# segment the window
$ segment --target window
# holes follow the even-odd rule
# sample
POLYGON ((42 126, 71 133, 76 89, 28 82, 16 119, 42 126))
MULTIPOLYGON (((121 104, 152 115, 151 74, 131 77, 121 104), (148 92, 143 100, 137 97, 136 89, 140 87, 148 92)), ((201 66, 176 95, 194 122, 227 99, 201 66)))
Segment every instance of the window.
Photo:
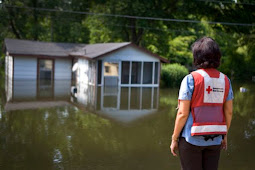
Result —
POLYGON ((121 83, 124 84, 129 84, 129 76, 130 64, 129 60, 128 62, 126 61, 122 61, 122 66, 121 79, 121 83))
POLYGON ((119 90, 121 90, 120 105, 120 110, 128 110, 129 98, 129 92, 130 88, 128 87, 123 87, 119 90))
POLYGON ((38 88, 38 92, 37 94, 39 98, 44 98, 53 97, 53 60, 47 59, 39 59, 39 69, 38 88))
POLYGON ((53 77, 52 78, 53 74, 53 60, 40 59, 39 62, 39 77, 40 79, 44 79, 51 80, 53 77))
POLYGON ((131 88, 130 103, 130 109, 135 109, 139 110, 140 108, 140 104, 141 106, 140 102, 141 102, 140 98, 141 90, 143 89, 135 87, 133 88, 131 88))
POLYGON ((98 64, 97 68, 98 66, 97 70, 98 74, 97 79, 98 84, 101 84, 102 72, 102 61, 100 60, 98 60, 98 64))
POLYGON ((110 73, 110 67, 109 66, 105 66, 105 71, 106 73, 110 73))
POLYGON ((104 62, 104 76, 118 76, 118 63, 116 62, 104 62))
POLYGON ((159 63, 157 62, 155 62, 155 66, 154 79, 154 84, 158 84, 158 77, 159 63))
POLYGON ((114 96, 108 95, 110 96, 102 96, 104 97, 104 101, 103 106, 105 108, 117 108, 117 105, 118 102, 117 98, 118 100, 117 96, 112 95, 114 96))
POLYGON ((152 69, 153 63, 154 62, 144 62, 143 73, 143 84, 152 84, 152 71, 153 67, 152 69))
POLYGON ((119 81, 119 65, 118 67, 119 63, 117 62, 104 62, 104 85, 107 86, 117 86, 119 81))
POLYGON ((141 64, 142 66, 141 62, 132 62, 132 69, 131 80, 131 84, 140 84, 141 82, 141 64))
POLYGON ((146 88, 148 87, 141 89, 143 90, 142 93, 143 91, 142 95, 143 93, 142 98, 142 109, 151 109, 151 105, 152 93, 152 88, 146 88))

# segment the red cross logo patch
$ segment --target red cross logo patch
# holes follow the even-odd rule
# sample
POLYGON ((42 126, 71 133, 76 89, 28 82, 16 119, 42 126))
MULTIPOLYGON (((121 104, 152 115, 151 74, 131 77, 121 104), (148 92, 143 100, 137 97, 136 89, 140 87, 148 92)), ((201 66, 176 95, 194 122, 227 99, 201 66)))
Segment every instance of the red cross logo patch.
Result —
POLYGON ((208 92, 209 95, 212 90, 210 86, 207 86, 209 87, 205 90, 208 92))

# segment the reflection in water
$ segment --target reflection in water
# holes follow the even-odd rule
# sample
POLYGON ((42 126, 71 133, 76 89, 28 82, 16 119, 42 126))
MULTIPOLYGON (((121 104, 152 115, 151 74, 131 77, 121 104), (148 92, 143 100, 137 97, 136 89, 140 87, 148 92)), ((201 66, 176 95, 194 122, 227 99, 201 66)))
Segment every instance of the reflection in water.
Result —
POLYGON ((62 155, 59 149, 55 149, 54 154, 53 161, 56 165, 57 164, 61 163, 62 159, 62 155))
POLYGON ((33 109, 52 107, 70 105, 77 105, 91 112, 122 122, 130 122, 142 117, 156 112, 158 108, 158 104, 159 88, 155 87, 129 87, 109 86, 97 87, 92 85, 88 85, 80 83, 75 87, 77 91, 71 96, 70 92, 72 88, 71 87, 71 81, 55 80, 53 84, 50 80, 31 81, 25 80, 15 80, 12 85, 12 87, 8 87, 6 91, 7 93, 7 102, 5 106, 6 111, 16 110, 33 109))
POLYGON ((105 116, 121 122, 130 122, 147 115, 156 112, 158 107, 158 99, 159 89, 152 87, 122 87, 110 86, 98 87, 87 85, 78 85, 77 88, 77 94, 75 92, 73 101, 75 101, 79 104, 79 106, 87 108, 91 111, 103 116, 105 116))
POLYGON ((70 95, 71 81, 58 80, 54 80, 54 83, 51 82, 51 80, 42 80, 46 84, 42 85, 42 81, 25 80, 14 80, 10 85, 9 83, 6 90, 7 102, 5 105, 5 110, 8 111, 14 110, 33 109, 52 107, 69 105, 70 95), (50 83, 46 82, 50 81, 50 83))
POLYGON ((37 96, 37 97, 41 99, 44 98, 52 98, 54 95, 54 90, 53 85, 51 80, 38 80, 37 96))
MULTIPOLYGON (((38 87, 36 82, 17 82, 15 81, 12 88, 7 88, 6 93, 7 99, 4 98, 4 89, 0 89, 0 165, 0 169, 72 169, 115 170, 144 169, 148 170, 163 169, 180 169, 179 160, 171 156, 169 151, 170 135, 173 130, 174 119, 176 112, 178 89, 143 88, 125 87, 112 89, 107 87, 81 86, 77 86, 77 92, 72 96, 70 95, 71 83, 67 82, 54 82, 53 90, 50 95, 38 95, 38 87), (151 113, 156 113, 148 116, 151 113)), ((254 169, 255 137, 255 123, 254 105, 255 97, 254 93, 255 85, 251 84, 249 93, 239 93, 239 86, 234 86, 235 91, 234 108, 234 115, 231 128, 228 137, 229 147, 227 152, 222 152, 219 170, 246 169, 254 169)))
POLYGON ((45 100, 43 99, 52 100, 59 99, 66 100, 70 98, 70 95, 71 81, 65 80, 54 80, 54 83, 51 82, 51 80, 36 81, 32 80, 14 80, 13 83, 8 85, 6 90, 7 102, 27 101, 38 100, 45 100))

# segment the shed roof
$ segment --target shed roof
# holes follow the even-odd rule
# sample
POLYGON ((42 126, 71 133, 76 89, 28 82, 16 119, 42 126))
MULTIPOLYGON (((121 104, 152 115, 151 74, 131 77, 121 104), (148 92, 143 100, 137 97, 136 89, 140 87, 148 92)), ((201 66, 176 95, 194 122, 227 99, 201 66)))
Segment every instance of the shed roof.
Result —
POLYGON ((128 42, 124 42, 122 43, 103 43, 91 44, 85 45, 81 48, 76 48, 69 54, 72 56, 80 56, 90 58, 92 59, 110 52, 126 46, 132 43, 128 42))
POLYGON ((75 48, 83 47, 85 44, 65 43, 45 42, 28 40, 10 39, 6 38, 5 41, 5 47, 7 51, 8 51, 10 55, 22 55, 41 56, 51 56, 64 57, 68 57, 70 52, 75 48))
POLYGON ((132 45, 132 46, 141 50, 146 53, 160 59, 163 62, 169 62, 164 58, 163 58, 158 55, 151 52, 150 51, 143 48, 137 46, 129 42, 115 43, 105 43, 89 44, 67 43, 45 42, 28 40, 12 39, 6 38, 5 41, 5 46, 6 50, 10 55, 21 56, 34 56, 61 57, 67 57, 71 56, 76 57, 83 57, 89 59, 93 59, 99 57, 101 57, 105 55, 127 46, 132 45))

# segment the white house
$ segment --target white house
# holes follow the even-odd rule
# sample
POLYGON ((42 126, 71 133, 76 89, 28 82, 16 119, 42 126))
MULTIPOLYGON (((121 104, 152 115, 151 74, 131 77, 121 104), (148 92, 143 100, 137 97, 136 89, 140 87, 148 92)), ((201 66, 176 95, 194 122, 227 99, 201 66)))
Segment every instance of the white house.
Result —
POLYGON ((42 42, 26 40, 10 39, 5 38, 4 47, 6 54, 5 62, 6 86, 10 87, 15 86, 14 82, 17 80, 36 80, 34 87, 30 89, 32 91, 44 88, 53 88, 54 92, 61 90, 54 87, 59 82, 63 86, 67 87, 71 86, 71 80, 74 79, 77 85, 87 84, 101 86, 112 86, 159 87, 160 77, 160 64, 169 61, 145 49, 128 42, 122 43, 79 44, 69 43, 42 42), (59 80, 65 80, 62 82, 59 80))
POLYGON ((87 45, 74 51, 69 54, 75 58, 74 71, 76 71, 77 79, 78 82, 89 82, 89 84, 94 84, 100 86, 104 85, 107 86, 119 86, 152 87, 159 87, 160 71, 160 62, 168 62, 167 60, 147 50, 130 43, 105 43, 103 44, 99 44, 87 45))

